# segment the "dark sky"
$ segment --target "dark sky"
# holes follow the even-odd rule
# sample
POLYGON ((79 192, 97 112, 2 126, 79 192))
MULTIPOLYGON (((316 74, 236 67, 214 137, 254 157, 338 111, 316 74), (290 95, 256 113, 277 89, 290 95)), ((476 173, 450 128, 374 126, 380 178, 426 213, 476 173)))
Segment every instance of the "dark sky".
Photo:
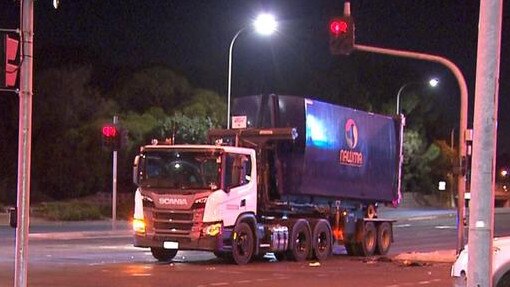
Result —
MULTIPOLYGON (((253 94, 269 88, 277 92, 308 96, 300 85, 319 71, 326 70, 337 59, 329 54, 327 24, 331 16, 342 14, 343 0, 280 0, 276 1, 226 0, 62 0, 59 10, 53 9, 51 0, 40 0, 35 3, 35 41, 36 50, 58 47, 76 47, 90 52, 89 57, 97 57, 99 63, 115 66, 131 67, 155 64, 165 64, 183 73, 193 85, 214 90, 222 95, 226 95, 228 48, 234 34, 242 27, 248 24, 261 11, 272 12, 279 22, 278 33, 268 38, 263 38, 246 30, 237 40, 234 49, 233 84, 233 96, 253 94)), ((413 0, 353 0, 351 9, 356 22, 356 42, 360 44, 417 51, 443 56, 456 63, 463 73, 468 84, 470 100, 469 126, 472 127, 472 116, 475 79, 477 34, 480 1, 413 0)), ((510 80, 510 54, 510 6, 504 10, 499 102, 499 151, 510 151, 510 113, 505 112, 510 108, 510 80)), ((434 64, 399 59, 404 65, 410 65, 422 72, 424 78, 431 76, 440 77, 445 103, 458 105, 459 92, 454 78, 444 67, 434 64)), ((19 13, 18 1, 3 0, 0 6, 0 28, 10 28, 18 23, 19 13)), ((44 61, 35 54, 36 64, 44 61)), ((454 114, 459 111, 458 106, 451 109, 454 114)), ((399 88, 405 82, 394 84, 399 88)))

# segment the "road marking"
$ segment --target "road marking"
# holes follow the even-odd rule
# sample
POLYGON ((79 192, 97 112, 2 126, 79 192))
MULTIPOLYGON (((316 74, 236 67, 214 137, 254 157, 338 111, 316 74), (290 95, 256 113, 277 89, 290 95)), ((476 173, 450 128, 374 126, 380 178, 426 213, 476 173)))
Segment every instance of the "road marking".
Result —
POLYGON ((235 281, 232 283, 239 284, 245 284, 252 283, 252 281, 250 280, 238 280, 240 281, 235 281))
POLYGON ((230 284, 227 282, 219 282, 217 283, 211 283, 208 285, 213 286, 225 286, 230 284))
POLYGON ((148 277, 152 275, 148 273, 134 273, 136 274, 132 274, 131 276, 138 277, 148 277))
POLYGON ((455 226, 435 226, 436 229, 457 229, 457 227, 455 226))
POLYGON ((421 217, 414 217, 406 219, 409 221, 413 221, 430 220, 435 219, 439 216, 423 216, 421 217))
POLYGON ((409 227, 412 225, 410 224, 397 224, 399 225, 394 225, 394 227, 409 227))

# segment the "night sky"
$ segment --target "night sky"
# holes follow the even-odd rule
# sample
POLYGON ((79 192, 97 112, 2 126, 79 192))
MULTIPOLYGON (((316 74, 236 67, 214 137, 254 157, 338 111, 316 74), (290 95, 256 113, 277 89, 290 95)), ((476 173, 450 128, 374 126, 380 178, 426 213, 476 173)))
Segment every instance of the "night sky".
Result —
MULTIPOLYGON (((154 0, 150 1, 118 0, 62 0, 58 10, 54 9, 50 0, 35 1, 35 64, 49 62, 49 59, 39 59, 36 51, 54 49, 51 57, 59 57, 59 47, 72 48, 89 52, 88 56, 102 65, 117 67, 137 67, 155 64, 164 64, 184 74, 193 85, 226 95, 228 47, 235 33, 250 22, 261 11, 272 12, 279 22, 278 34, 264 38, 247 30, 237 39, 234 49, 233 84, 232 96, 248 95, 270 90, 279 93, 318 97, 303 89, 301 83, 306 82, 319 71, 327 70, 337 58, 329 54, 327 25, 331 17, 342 13, 344 1, 322 0, 235 1, 231 0, 154 0)), ((479 1, 417 0, 352 0, 351 9, 356 22, 356 42, 360 44, 429 53, 445 57, 456 63, 468 82, 470 115, 468 124, 471 128, 475 78, 479 1)), ((498 151, 510 152, 510 113, 506 112, 510 107, 510 8, 507 0, 504 9, 500 79, 498 151)), ((450 106, 450 113, 457 116, 459 94, 456 82, 448 70, 439 65, 409 60, 395 59, 422 72, 422 78, 437 77, 441 80, 441 87, 438 91, 444 98, 445 106, 450 106)), ((19 22, 19 1, 3 0, 0 6, 0 28, 14 28, 19 22)), ((397 88, 406 82, 394 83, 397 88)), ((453 125, 459 125, 454 119, 453 125)))

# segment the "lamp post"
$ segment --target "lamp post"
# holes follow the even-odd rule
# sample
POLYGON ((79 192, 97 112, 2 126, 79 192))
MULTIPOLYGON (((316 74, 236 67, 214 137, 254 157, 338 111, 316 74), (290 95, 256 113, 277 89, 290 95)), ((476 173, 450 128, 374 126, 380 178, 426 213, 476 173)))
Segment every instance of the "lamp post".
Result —
MULTIPOLYGON (((232 72, 232 65, 233 51, 234 43, 241 33, 247 29, 247 26, 245 26, 236 33, 231 41, 229 48, 228 68, 227 101, 227 129, 230 129, 230 116, 231 104, 232 72)), ((277 24, 273 16, 269 14, 260 14, 253 23, 253 27, 258 34, 265 35, 271 35, 276 29, 277 24)))
MULTIPOLYGON (((420 84, 423 82, 408 82, 400 87, 397 94, 396 109, 396 114, 400 114, 400 96, 403 90, 410 85, 415 84, 420 84)), ((434 87, 435 87, 439 84, 439 80, 435 78, 433 78, 428 81, 429 86, 434 87)))

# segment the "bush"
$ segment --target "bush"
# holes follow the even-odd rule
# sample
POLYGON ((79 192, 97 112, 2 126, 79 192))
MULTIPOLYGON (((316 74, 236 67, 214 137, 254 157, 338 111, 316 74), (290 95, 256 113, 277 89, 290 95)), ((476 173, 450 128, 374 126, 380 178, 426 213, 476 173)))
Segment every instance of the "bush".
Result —
POLYGON ((38 215, 44 218, 51 220, 73 221, 86 220, 95 220, 102 219, 103 217, 100 206, 90 204, 90 203, 83 202, 76 200, 65 202, 59 202, 43 203, 37 208, 35 210, 36 215, 38 215))
MULTIPOLYGON (((33 209, 34 216, 41 217, 49 220, 64 221, 97 220, 111 218, 112 214, 111 198, 111 194, 103 193, 97 193, 96 195, 73 200, 41 203, 33 209)), ((134 204, 134 200, 132 194, 127 194, 119 193, 117 197, 117 220, 128 220, 132 218, 134 204)))

